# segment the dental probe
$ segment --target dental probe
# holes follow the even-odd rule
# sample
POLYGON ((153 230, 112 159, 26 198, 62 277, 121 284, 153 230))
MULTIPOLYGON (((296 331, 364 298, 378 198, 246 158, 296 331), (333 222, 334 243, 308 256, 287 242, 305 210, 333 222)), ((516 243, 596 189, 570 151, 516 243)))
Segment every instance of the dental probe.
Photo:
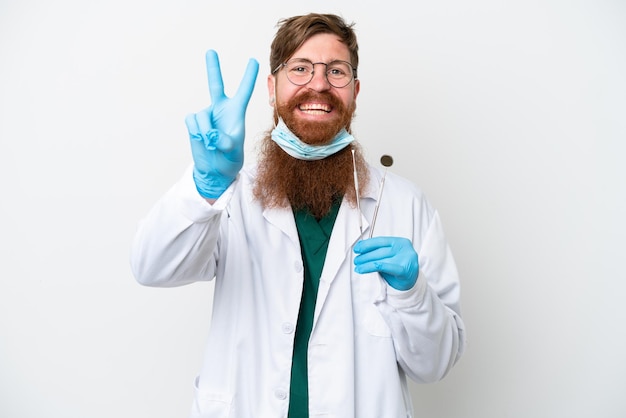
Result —
POLYGON ((380 160, 381 164, 385 167, 384 173, 380 183, 380 188, 378 198, 371 223, 369 238, 372 238, 376 221, 377 216, 381 200, 386 176, 388 167, 390 167, 393 163, 393 158, 389 155, 383 155, 380 160))

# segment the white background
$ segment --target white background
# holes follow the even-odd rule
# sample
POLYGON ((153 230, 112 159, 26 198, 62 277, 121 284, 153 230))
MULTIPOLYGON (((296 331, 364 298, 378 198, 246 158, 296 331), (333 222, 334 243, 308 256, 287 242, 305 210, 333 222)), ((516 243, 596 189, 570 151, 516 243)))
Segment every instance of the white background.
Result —
POLYGON ((607 418, 626 416, 626 327, 624 255, 626 248, 626 144, 626 2, 617 0, 431 1, 340 2, 155 0, 59 1, 0 0, 0 416, 6 418, 186 418, 210 318, 211 284, 198 284, 176 289, 154 289, 138 286, 130 272, 127 256, 137 223, 159 196, 177 180, 191 160, 183 117, 210 104, 203 58, 207 48, 219 51, 228 95, 233 95, 249 57, 256 57, 262 66, 248 112, 248 145, 252 145, 272 121, 266 88, 269 48, 278 18, 314 11, 338 13, 356 23, 361 49, 361 88, 354 131, 373 163, 385 152, 396 159, 392 169, 418 183, 440 211, 463 278, 462 308, 469 335, 468 352, 451 374, 439 384, 412 387, 418 417, 435 418, 607 418))

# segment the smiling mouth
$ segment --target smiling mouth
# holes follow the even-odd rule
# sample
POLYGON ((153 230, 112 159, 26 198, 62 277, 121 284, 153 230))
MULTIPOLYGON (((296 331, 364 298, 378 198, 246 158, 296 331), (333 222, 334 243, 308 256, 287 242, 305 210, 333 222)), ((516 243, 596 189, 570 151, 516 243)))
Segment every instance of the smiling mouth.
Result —
POLYGON ((327 104, 317 103, 312 104, 300 104, 298 108, 301 111, 310 114, 316 114, 318 115, 330 113, 332 110, 332 106, 327 104))

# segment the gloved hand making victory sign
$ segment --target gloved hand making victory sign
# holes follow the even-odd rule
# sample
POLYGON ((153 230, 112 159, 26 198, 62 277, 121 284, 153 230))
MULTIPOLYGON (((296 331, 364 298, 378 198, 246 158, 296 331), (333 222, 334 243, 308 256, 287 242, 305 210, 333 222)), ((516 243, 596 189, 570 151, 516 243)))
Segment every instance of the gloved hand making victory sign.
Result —
POLYGON ((378 272, 389 285, 398 290, 408 290, 412 288, 417 280, 419 272, 419 267, 418 256, 410 240, 405 238, 393 237, 373 237, 375 238, 366 239, 359 241, 354 247, 354 251, 357 255, 354 260, 355 267, 355 271, 361 274, 374 272, 378 272))
POLYGON ((217 199, 230 185, 243 165, 244 156, 245 122, 245 112, 254 88, 259 67, 258 62, 254 59, 249 60, 243 79, 234 97, 230 99, 225 95, 223 81, 218 57, 216 51, 210 50, 206 53, 206 64, 211 102, 211 106, 197 113, 188 115, 185 120, 190 138, 192 154, 194 162, 193 176, 197 189, 201 196, 211 199, 217 199))

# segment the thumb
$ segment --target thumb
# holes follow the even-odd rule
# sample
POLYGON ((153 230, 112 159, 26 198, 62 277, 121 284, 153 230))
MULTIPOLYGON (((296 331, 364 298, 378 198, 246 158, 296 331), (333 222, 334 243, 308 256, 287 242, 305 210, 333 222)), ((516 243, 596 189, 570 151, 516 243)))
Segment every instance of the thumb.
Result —
POLYGON ((238 144, 231 136, 221 131, 214 129, 211 133, 211 143, 213 147, 226 154, 230 153, 236 150, 238 144))

